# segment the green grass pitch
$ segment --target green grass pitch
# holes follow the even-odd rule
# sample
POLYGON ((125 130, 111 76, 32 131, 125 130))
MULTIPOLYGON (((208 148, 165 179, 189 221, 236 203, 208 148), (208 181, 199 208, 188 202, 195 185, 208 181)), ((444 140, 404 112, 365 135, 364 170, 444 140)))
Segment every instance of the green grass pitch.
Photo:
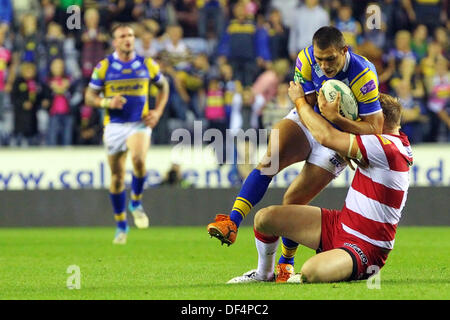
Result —
MULTIPOLYGON (((399 227, 395 247, 381 272, 380 289, 368 289, 366 281, 346 283, 297 285, 291 284, 259 283, 234 285, 225 285, 227 280, 256 267, 257 258, 252 229, 248 227, 241 227, 236 243, 230 247, 222 246, 218 240, 209 238, 204 227, 152 227, 146 230, 131 229, 127 246, 112 246, 113 228, 40 228, 0 229, 0 299, 139 299, 162 300, 219 300, 238 299, 259 300, 354 299, 450 299, 450 227, 399 227), (80 289, 69 290, 66 285, 69 275, 66 270, 71 264, 80 267, 80 289)), ((301 247, 298 252, 296 262, 297 269, 314 251, 301 247)))

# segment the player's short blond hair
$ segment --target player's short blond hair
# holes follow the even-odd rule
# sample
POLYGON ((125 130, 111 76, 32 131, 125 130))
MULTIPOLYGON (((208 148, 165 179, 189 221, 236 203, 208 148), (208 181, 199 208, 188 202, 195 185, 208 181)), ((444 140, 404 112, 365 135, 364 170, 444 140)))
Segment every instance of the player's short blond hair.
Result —
POLYGON ((380 93, 379 101, 381 105, 385 120, 385 126, 391 129, 398 128, 400 126, 402 110, 403 109, 398 99, 388 94, 380 93))

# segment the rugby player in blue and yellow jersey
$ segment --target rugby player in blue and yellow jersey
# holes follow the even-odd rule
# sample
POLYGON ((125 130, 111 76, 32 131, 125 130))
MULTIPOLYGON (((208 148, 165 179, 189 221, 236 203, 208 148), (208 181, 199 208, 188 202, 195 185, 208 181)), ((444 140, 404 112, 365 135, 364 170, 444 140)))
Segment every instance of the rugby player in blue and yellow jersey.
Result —
MULTIPOLYGON (((283 200, 283 205, 294 204, 306 205, 331 181, 342 172, 346 165, 346 160, 334 151, 319 144, 301 121, 295 108, 274 127, 270 138, 268 150, 262 160, 246 179, 235 201, 229 216, 220 214, 216 216, 216 221, 207 226, 208 233, 225 243, 231 244, 235 241, 239 224, 256 204, 262 199, 273 177, 283 169, 294 163, 305 161, 304 167, 286 191, 283 200)), ((325 81, 331 79, 338 79, 349 85, 358 101, 360 121, 352 121, 340 116, 326 119, 340 130, 356 134, 381 134, 384 120, 379 98, 377 73, 373 65, 365 58, 351 52, 345 42, 342 33, 334 27, 326 26, 317 30, 313 37, 313 45, 301 51, 298 56, 295 68, 295 81, 300 82, 306 94, 306 99, 310 105, 316 105, 318 92, 325 81)), ((255 232, 255 239, 259 257, 258 268, 239 277, 230 280, 231 283, 251 281, 271 281, 274 277, 274 257, 278 243, 278 237, 268 237, 255 232)), ((298 244, 283 237, 282 244, 282 255, 276 267, 276 282, 285 282, 294 271, 294 257, 298 244)))
POLYGON ((169 86, 167 81, 161 73, 158 65, 150 58, 146 58, 136 55, 134 49, 135 37, 133 29, 128 24, 117 24, 112 30, 114 52, 98 63, 93 72, 85 97, 86 104, 91 106, 105 109, 104 120, 104 143, 106 147, 111 174, 110 197, 117 226, 114 244, 126 244, 128 228, 126 213, 125 166, 128 150, 130 154, 133 167, 130 201, 128 207, 134 218, 134 222, 138 228, 147 228, 149 224, 148 218, 144 211, 141 201, 146 177, 146 157, 150 144, 151 133, 162 115, 169 96, 169 86), (150 82, 156 85, 159 89, 154 109, 150 109, 148 101, 150 82))

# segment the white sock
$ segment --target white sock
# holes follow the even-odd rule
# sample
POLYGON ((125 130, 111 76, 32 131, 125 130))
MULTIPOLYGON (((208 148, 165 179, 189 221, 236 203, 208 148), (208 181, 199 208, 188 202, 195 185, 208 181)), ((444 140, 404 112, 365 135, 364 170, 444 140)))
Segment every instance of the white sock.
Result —
POLYGON ((258 253, 258 258, 257 277, 263 280, 269 280, 273 277, 274 273, 275 261, 277 249, 278 247, 279 239, 272 243, 267 243, 263 242, 256 238, 255 239, 256 246, 258 253))

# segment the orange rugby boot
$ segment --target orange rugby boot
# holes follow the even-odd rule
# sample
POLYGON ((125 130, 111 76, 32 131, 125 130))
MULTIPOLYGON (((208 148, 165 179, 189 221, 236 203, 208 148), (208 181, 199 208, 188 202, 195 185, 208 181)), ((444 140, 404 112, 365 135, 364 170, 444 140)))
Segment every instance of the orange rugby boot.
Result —
POLYGON ((229 216, 224 214, 217 214, 215 220, 215 222, 211 223, 207 226, 207 231, 211 237, 215 237, 221 241, 222 246, 225 242, 228 246, 234 243, 237 235, 237 227, 235 223, 231 221, 229 216))
POLYGON ((277 264, 276 269, 276 283, 283 283, 287 282, 289 278, 293 275, 294 275, 294 269, 293 265, 289 264, 277 264))

